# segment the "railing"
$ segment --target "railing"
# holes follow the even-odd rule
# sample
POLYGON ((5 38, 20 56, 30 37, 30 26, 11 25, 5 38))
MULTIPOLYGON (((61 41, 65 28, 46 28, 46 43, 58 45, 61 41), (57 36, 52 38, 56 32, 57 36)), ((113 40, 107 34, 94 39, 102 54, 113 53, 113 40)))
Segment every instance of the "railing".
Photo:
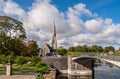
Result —
POLYGON ((115 61, 119 61, 120 63, 120 56, 98 56, 98 57, 106 59, 115 61))

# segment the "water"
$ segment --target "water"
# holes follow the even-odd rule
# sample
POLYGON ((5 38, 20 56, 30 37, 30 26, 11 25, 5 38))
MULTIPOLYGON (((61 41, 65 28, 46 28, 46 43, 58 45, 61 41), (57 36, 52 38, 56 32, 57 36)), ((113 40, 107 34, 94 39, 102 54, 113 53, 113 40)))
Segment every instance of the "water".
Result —
POLYGON ((120 79, 120 68, 117 67, 110 64, 106 64, 104 61, 101 65, 101 66, 96 67, 95 70, 95 79, 120 79))
MULTIPOLYGON (((99 66, 98 64, 96 68, 95 66, 95 79, 120 79, 120 68, 119 68, 108 63, 102 62, 100 63, 99 61, 99 66)), ((59 79, 92 79, 92 77, 90 76, 70 76, 69 74, 69 76, 66 74, 61 74, 56 78, 59 79)))

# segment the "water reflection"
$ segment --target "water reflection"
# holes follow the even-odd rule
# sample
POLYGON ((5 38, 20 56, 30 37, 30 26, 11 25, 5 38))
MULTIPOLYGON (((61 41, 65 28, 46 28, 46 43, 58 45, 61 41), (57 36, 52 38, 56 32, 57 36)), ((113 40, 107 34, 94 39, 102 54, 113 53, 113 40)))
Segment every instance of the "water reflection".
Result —
POLYGON ((120 74, 119 76, 120 70, 120 68, 117 67, 109 63, 102 61, 101 64, 101 66, 99 66, 95 67, 95 79, 120 79, 120 74))
MULTIPOLYGON (((95 79, 120 79, 120 68, 117 67, 109 63, 103 62, 105 61, 96 60, 95 63, 94 67, 95 66, 94 70, 95 68, 95 79)), ((72 74, 72 76, 65 74, 59 74, 61 75, 57 76, 57 79, 92 79, 92 77, 90 76, 73 76, 72 74)))

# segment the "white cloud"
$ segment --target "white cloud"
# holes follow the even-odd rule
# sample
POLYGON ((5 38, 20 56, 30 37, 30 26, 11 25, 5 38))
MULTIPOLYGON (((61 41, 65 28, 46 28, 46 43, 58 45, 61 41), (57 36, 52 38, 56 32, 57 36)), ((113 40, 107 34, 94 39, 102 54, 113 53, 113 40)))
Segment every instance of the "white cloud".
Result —
POLYGON ((60 12, 54 5, 50 4, 50 1, 52 0, 36 0, 36 2, 30 7, 29 11, 25 11, 25 10, 21 8, 21 6, 16 3, 12 0, 4 1, 5 0, 0 0, 0 14, 6 15, 14 17, 14 16, 24 23, 24 27, 26 31, 28 39, 32 39, 38 41, 38 43, 45 42, 50 42, 51 39, 54 22, 54 20, 55 20, 57 31, 58 44, 61 45, 68 46, 77 45, 82 44, 80 45, 87 44, 120 44, 120 24, 114 24, 112 20, 107 18, 105 19, 99 17, 96 13, 92 13, 89 9, 87 9, 85 4, 81 3, 74 5, 76 6, 70 7, 69 6, 68 11, 64 12, 60 12), (90 17, 92 18, 84 21, 82 20, 82 16, 90 17))
POLYGON ((22 19, 25 15, 25 14, 24 10, 20 7, 22 6, 20 6, 12 1, 13 0, 8 0, 8 2, 3 2, 4 6, 3 4, 3 13, 4 11, 5 15, 14 16, 16 16, 14 15, 21 17, 22 19))
POLYGON ((74 9, 75 9, 77 14, 82 15, 82 14, 86 14, 90 16, 92 16, 92 14, 87 8, 86 10, 86 5, 81 3, 76 5, 75 4, 74 9))
POLYGON ((93 20, 89 20, 85 22, 85 26, 87 31, 91 33, 98 33, 103 30, 104 26, 104 25, 103 21, 102 21, 98 19, 91 19, 93 20))

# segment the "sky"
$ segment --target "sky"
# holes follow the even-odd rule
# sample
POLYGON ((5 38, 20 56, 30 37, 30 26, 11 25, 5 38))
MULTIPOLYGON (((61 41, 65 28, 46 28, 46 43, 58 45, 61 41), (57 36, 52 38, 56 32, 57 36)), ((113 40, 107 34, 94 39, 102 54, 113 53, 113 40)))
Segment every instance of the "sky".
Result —
POLYGON ((87 45, 94 45, 94 44, 102 46, 113 46, 118 49, 120 46, 120 14, 120 9, 119 11, 120 5, 120 0, 73 0, 0 0, 0 15, 10 16, 13 18, 15 18, 22 22, 23 24, 24 29, 26 30, 27 40, 31 40, 32 39, 36 41, 39 45, 40 46, 45 43, 51 43, 52 34, 54 22, 55 21, 56 28, 57 32, 57 40, 58 46, 62 46, 66 47, 82 45, 86 44, 87 45))

